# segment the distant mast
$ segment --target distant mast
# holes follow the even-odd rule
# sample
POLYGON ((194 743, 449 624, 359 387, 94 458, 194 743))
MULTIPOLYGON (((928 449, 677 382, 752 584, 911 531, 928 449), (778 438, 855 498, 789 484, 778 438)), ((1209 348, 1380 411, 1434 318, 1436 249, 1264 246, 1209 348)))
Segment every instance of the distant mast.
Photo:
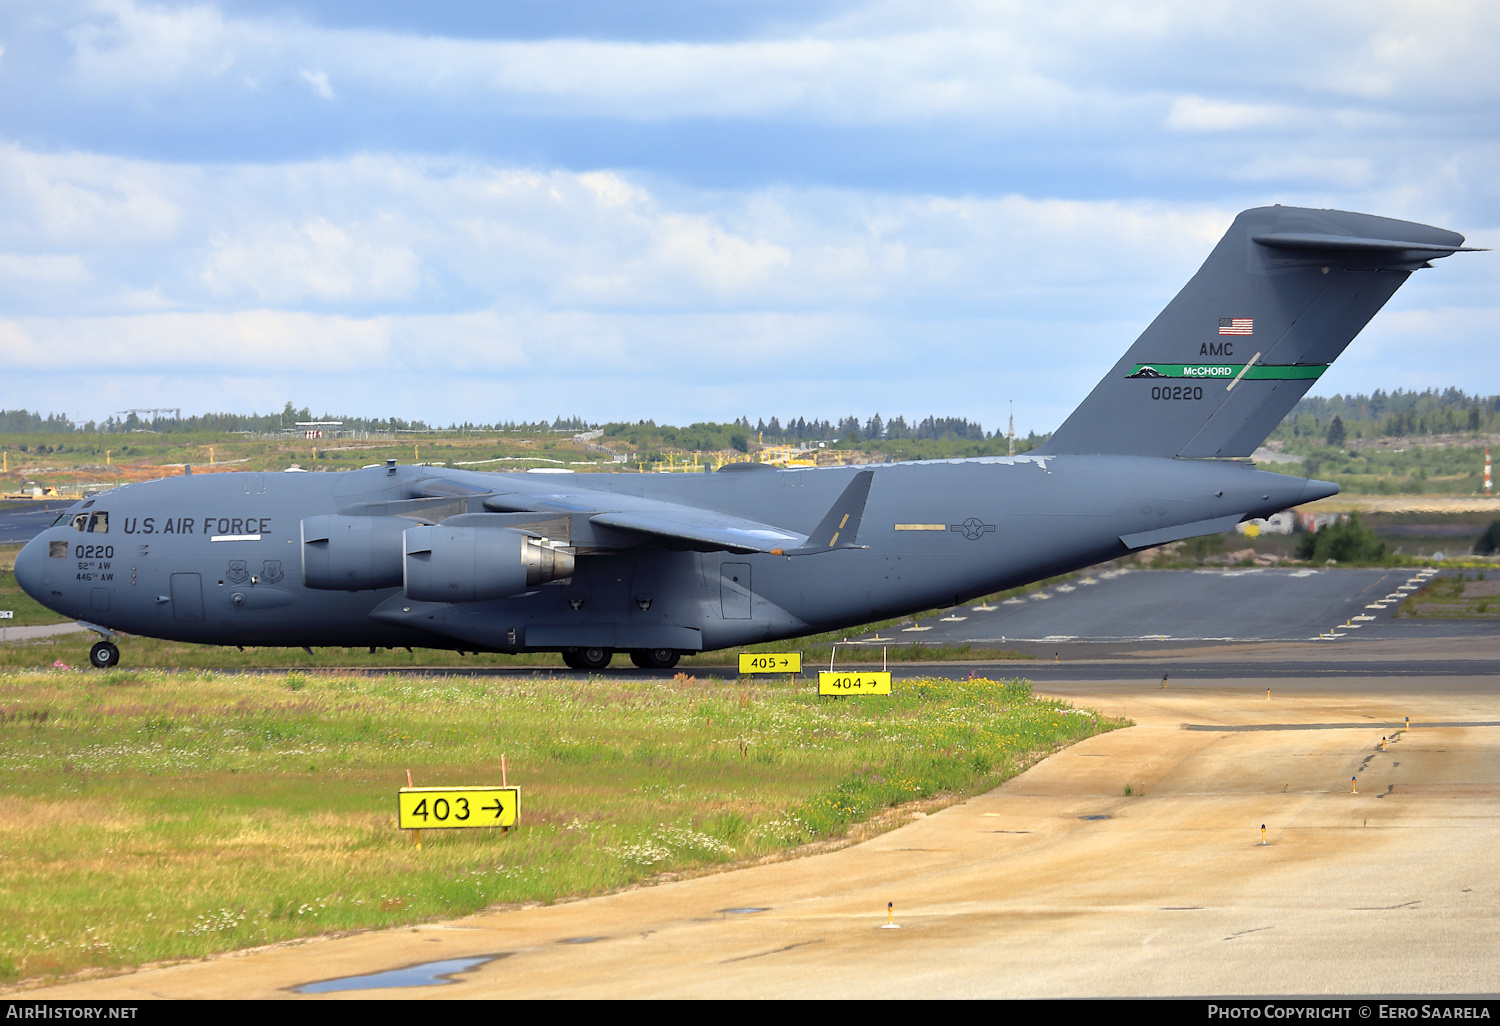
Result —
MULTIPOLYGON (((1015 437, 1013 403, 1013 399, 1010 403, 1009 429, 1007 434, 1008 442, 1008 456, 1015 456, 1015 446, 1014 441, 1015 437)), ((1488 469, 1486 475, 1486 481, 1488 481, 1488 469)), ((1487 459, 1487 468, 1488 466, 1488 457, 1487 459)))

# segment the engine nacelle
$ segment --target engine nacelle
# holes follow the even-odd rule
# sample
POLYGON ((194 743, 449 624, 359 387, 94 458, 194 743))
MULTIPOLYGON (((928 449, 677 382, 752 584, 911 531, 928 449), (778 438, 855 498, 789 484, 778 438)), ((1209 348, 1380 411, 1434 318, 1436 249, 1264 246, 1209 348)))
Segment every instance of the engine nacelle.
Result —
POLYGON ((559 545, 505 527, 413 526, 404 533, 404 590, 408 598, 420 601, 445 602, 475 602, 511 596, 542 583, 571 576, 574 569, 574 554, 559 545))
POLYGON ((403 580, 403 533, 414 524, 410 518, 392 517, 325 515, 304 519, 301 523, 303 580, 306 587, 324 590, 364 590, 399 587, 403 580))

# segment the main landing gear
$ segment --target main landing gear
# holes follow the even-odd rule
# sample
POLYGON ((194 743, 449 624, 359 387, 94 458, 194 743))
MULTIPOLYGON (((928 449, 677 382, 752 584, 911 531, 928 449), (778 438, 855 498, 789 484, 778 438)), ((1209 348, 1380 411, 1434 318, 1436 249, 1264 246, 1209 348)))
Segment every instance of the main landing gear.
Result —
MULTIPOLYGON (((597 671, 608 667, 614 653, 611 649, 601 647, 566 648, 560 653, 566 665, 575 670, 597 671)), ((631 650, 629 654, 633 665, 643 669, 666 670, 677 666, 681 653, 677 650, 668 648, 631 650)))
POLYGON ((561 655, 566 665, 573 669, 592 671, 601 670, 608 666, 614 653, 610 648, 598 647, 562 649, 561 655))
POLYGON ((117 665, 120 659, 120 654, 116 645, 107 641, 100 641, 92 646, 90 653, 90 662, 95 668, 105 669, 117 665))
POLYGON ((658 649, 636 650, 630 651, 630 657, 635 666, 645 669, 667 670, 672 668, 679 662, 680 654, 677 650, 666 648, 658 649))

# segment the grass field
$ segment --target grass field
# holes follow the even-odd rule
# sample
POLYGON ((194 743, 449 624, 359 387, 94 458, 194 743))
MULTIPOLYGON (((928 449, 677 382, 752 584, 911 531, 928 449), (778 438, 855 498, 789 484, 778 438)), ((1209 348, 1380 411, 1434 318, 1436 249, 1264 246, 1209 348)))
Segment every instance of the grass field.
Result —
POLYGON ((1061 746, 1122 724, 1032 696, 1026 682, 929 679, 899 682, 891 698, 819 699, 808 682, 694 679, 619 681, 297 673, 289 675, 134 672, 0 671, 0 816, 0 980, 10 982, 194 956, 330 931, 378 927, 464 913, 499 903, 540 901, 608 891, 667 872, 729 865, 845 834, 851 826, 902 802, 962 797, 991 787, 1061 746), (521 824, 515 831, 425 831, 420 851, 393 823, 395 794, 410 769, 418 786, 499 783, 501 754, 522 791, 521 824))
POLYGON ((1475 619, 1500 619, 1500 572, 1491 567, 1487 570, 1465 571, 1452 576, 1436 577, 1409 597, 1399 608, 1397 615, 1404 618, 1475 619))

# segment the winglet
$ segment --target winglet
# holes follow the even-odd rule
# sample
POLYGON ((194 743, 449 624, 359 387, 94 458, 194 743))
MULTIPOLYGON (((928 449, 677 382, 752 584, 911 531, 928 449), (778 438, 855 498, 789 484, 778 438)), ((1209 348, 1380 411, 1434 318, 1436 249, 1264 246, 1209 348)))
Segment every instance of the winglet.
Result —
POLYGON ((855 548, 857 535, 873 478, 873 471, 862 471, 857 474, 839 497, 819 524, 811 533, 803 546, 785 551, 786 555, 804 555, 836 549, 855 548))

